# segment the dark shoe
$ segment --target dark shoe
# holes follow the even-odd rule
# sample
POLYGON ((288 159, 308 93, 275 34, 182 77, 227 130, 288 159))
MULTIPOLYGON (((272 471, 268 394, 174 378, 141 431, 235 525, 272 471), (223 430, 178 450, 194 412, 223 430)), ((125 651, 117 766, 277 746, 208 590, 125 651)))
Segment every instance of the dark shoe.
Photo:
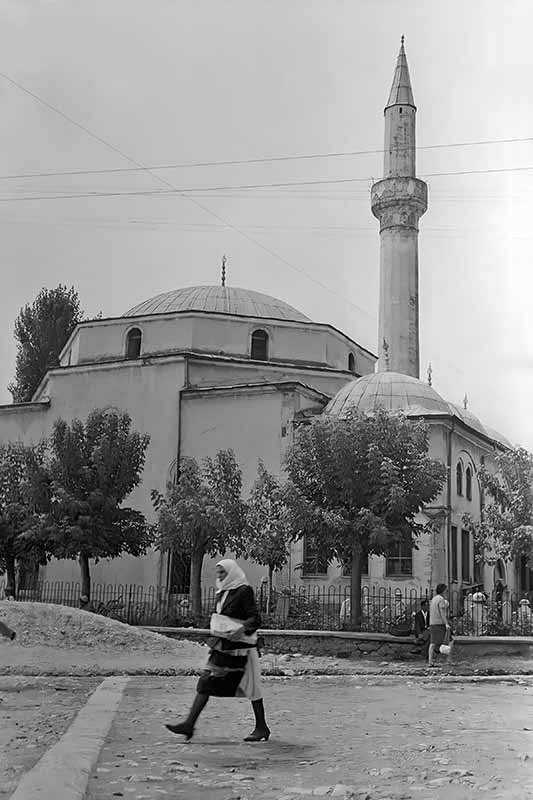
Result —
POLYGON ((256 728, 249 736, 244 739, 245 742, 258 742, 263 740, 268 741, 270 735, 270 731, 267 727, 263 729, 256 728))
POLYGON ((11 634, 10 639, 12 642, 16 637, 16 633, 14 630, 11 634))
POLYGON ((185 736, 187 741, 188 741, 193 737, 194 733, 194 727, 186 722, 175 725, 167 724, 164 726, 170 731, 175 734, 180 734, 185 736))

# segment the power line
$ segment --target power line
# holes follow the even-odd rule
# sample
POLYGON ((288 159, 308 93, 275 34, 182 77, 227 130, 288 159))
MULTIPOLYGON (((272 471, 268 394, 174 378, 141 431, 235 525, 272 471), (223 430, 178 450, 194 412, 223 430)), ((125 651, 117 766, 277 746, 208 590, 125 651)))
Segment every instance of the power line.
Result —
MULTIPOLYGON (((147 196, 165 196, 175 194, 182 195, 195 202, 192 198, 186 196, 192 193, 211 191, 238 190, 243 190, 265 188, 282 188, 296 186, 307 186, 359 182, 368 182, 372 178, 347 178, 347 179, 286 182, 263 184, 255 184, 220 186, 203 187, 203 188, 191 187, 150 190, 104 191, 92 191, 66 194, 46 195, 23 195, 11 197, 0 197, 0 202, 36 200, 77 199, 95 197, 147 196)), ((215 216, 215 212, 209 212, 215 216)))
POLYGON ((242 237, 291 269, 304 275, 310 280, 335 296, 344 299, 347 303, 374 321, 375 315, 370 314, 367 310, 350 301, 345 297, 337 293, 326 284, 312 276, 300 267, 292 263, 278 253, 243 231, 197 200, 189 196, 184 190, 180 190, 146 166, 129 156, 118 148, 48 102, 3 72, 0 72, 0 76, 19 89, 82 131, 87 135, 119 155, 138 168, 144 171, 168 187, 174 192, 179 193, 199 208, 242 237))
MULTIPOLYGON (((192 187, 178 188, 156 175, 154 177, 171 188, 164 190, 152 190, 108 191, 92 191, 67 194, 47 195, 24 195, 12 197, 0 197, 0 202, 14 202, 36 200, 52 200, 132 196, 165 196, 176 194, 183 196, 228 226, 239 232, 234 226, 190 196, 193 193, 197 193, 217 191, 233 191, 272 188, 282 188, 306 186, 347 184, 357 182, 373 182, 373 177, 360 177, 337 179, 322 179, 306 181, 294 181, 284 182, 202 187, 192 187)), ((520 167, 454 171, 435 173, 426 173, 419 176, 423 178, 502 173, 529 171, 533 170, 533 165, 520 167)))
MULTIPOLYGON (((0 175, 0 180, 28 179, 33 178, 114 174, 138 172, 151 172, 175 169, 221 166, 233 166, 292 161, 299 160, 310 160, 369 155, 379 155, 385 153, 382 148, 372 150, 346 151, 259 157, 260 158, 188 162, 117 168, 110 168, 29 173, 0 175)), ((417 151, 515 143, 533 142, 533 137, 484 140, 465 142, 443 143, 416 147, 417 151)), ((44 101, 41 101, 49 108, 62 116, 67 120, 116 152, 123 155, 119 150, 105 140, 95 135, 70 117, 44 101)), ((0 72, 0 75, 10 81, 16 86, 37 99, 37 96, 0 72)), ((410 149, 410 146, 397 146, 397 150, 410 149)))

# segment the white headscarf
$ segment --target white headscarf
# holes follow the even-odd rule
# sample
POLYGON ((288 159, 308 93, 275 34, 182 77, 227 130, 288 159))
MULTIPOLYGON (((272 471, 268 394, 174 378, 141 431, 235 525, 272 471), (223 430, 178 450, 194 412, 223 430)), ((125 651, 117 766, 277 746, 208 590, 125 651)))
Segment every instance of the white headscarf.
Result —
POLYGON ((223 580, 216 579, 216 584, 217 592, 225 592, 248 584, 245 573, 233 559, 224 559, 219 561, 216 566, 220 566, 225 570, 227 574, 223 580))

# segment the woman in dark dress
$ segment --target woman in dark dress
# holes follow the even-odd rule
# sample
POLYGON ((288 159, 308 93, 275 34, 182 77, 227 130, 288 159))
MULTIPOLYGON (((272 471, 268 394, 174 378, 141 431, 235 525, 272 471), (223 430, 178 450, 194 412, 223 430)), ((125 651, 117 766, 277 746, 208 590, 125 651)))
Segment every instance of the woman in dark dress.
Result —
POLYGON ((270 731, 266 723, 261 688, 261 681, 256 631, 261 623, 253 592, 242 569, 232 559, 224 559, 216 565, 216 616, 213 614, 212 627, 226 623, 232 629, 218 636, 210 652, 206 667, 197 684, 197 693, 187 718, 184 722, 175 725, 167 724, 167 729, 174 733, 184 735, 188 741, 193 736, 195 724, 210 696, 231 697, 245 697, 251 700, 256 722, 254 731, 243 741, 256 742, 269 739, 270 731), (238 625, 235 621, 243 623, 238 625))

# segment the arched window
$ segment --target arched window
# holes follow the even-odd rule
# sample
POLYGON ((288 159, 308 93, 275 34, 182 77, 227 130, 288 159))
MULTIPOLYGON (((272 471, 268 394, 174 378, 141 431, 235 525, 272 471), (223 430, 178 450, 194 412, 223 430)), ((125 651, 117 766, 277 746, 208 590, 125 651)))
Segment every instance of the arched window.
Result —
POLYGON ((126 345, 126 359, 136 359, 140 357, 142 338, 142 333, 140 329, 136 328, 132 328, 127 334, 126 345))
POLYGON ((268 360, 268 335, 266 331, 262 330, 257 330, 252 333, 251 340, 251 359, 264 361, 268 360))
POLYGON ((353 354, 354 353, 349 353, 348 358, 348 369, 350 372, 355 373, 355 358, 353 354))
POLYGON ((466 482, 466 496, 467 500, 472 500, 472 470, 469 465, 466 470, 465 476, 466 482))
POLYGON ((458 462, 456 469, 456 485, 457 495, 463 496, 463 471, 462 462, 458 462))

